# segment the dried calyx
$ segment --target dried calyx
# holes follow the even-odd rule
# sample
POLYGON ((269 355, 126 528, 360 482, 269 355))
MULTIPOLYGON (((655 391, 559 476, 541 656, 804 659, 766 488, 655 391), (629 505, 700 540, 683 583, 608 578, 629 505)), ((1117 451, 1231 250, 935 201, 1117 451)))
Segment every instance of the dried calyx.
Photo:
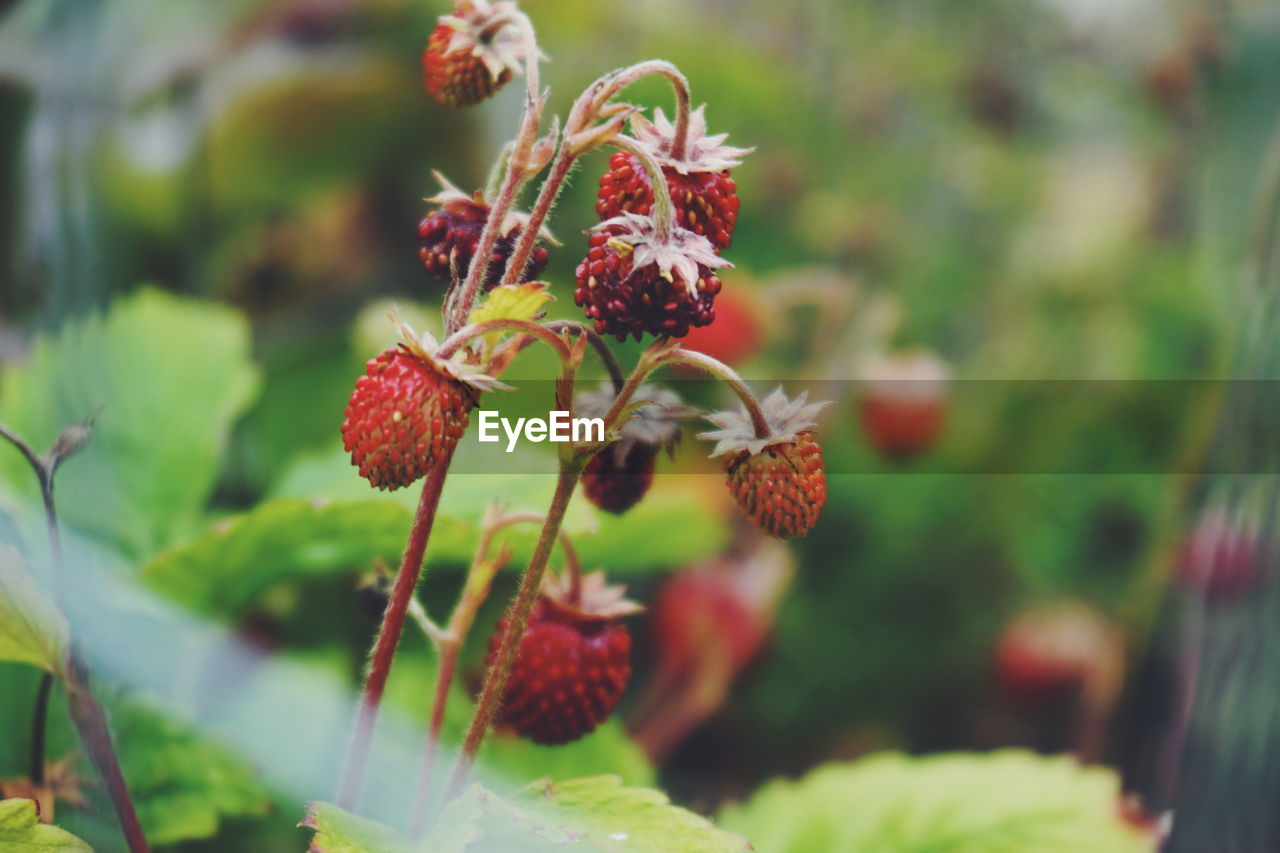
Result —
POLYGON ((631 129, 633 136, 651 152, 664 167, 670 167, 682 174, 719 171, 740 166, 742 157, 752 152, 755 148, 741 148, 725 145, 726 133, 707 135, 704 105, 690 112, 687 132, 682 151, 675 151, 677 129, 660 108, 655 108, 652 122, 639 113, 631 116, 631 129))
POLYGON ((453 30, 444 51, 446 56, 456 54, 474 57, 482 63, 495 83, 506 75, 521 73, 523 64, 529 59, 528 45, 521 25, 528 20, 515 3, 507 0, 491 3, 486 0, 459 0, 453 14, 441 16, 438 23, 453 30))
MULTIPOLYGON (((614 453, 620 463, 637 447, 672 452, 679 441, 681 433, 680 420, 697 414, 697 410, 684 405, 677 394, 660 386, 645 384, 636 389, 631 398, 633 413, 616 431, 616 437, 602 453, 614 453)), ((575 398, 575 414, 584 417, 605 417, 616 399, 613 383, 605 381, 597 390, 582 392, 575 398)))
POLYGON ((818 413, 830 402, 807 403, 807 391, 789 401, 779 387, 760 402, 760 410, 769 429, 767 435, 758 435, 750 415, 744 406, 738 410, 712 413, 705 418, 719 428, 699 434, 700 438, 718 441, 712 452, 713 457, 742 452, 757 455, 769 446, 793 442, 803 432, 816 426, 818 413))

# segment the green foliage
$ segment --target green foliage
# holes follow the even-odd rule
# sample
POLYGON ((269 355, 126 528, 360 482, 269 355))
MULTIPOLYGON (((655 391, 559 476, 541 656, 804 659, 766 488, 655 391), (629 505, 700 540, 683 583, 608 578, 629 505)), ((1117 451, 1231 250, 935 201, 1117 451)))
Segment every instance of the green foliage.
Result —
POLYGON ((412 520, 409 511, 396 503, 374 500, 316 505, 304 499, 288 498, 264 502, 245 514, 222 521, 197 539, 159 555, 142 569, 142 577, 149 585, 190 607, 221 614, 235 615, 272 584, 320 576, 369 564, 376 557, 395 564, 412 520))
POLYGON ((91 853, 90 846, 66 831, 39 823, 34 801, 25 799, 0 799, 0 848, 8 853, 72 853, 76 851, 83 853, 91 853))
MULTIPOLYGON (((718 511, 695 489, 659 483, 651 496, 622 517, 598 512, 579 496, 572 503, 562 529, 573 537, 584 565, 607 567, 611 573, 673 570, 719 552, 727 542, 729 531, 718 511)), ((446 482, 428 550, 428 560, 466 564, 471 559, 485 508, 494 500, 500 500, 508 511, 545 510, 554 491, 555 474, 518 471, 528 460, 519 453, 512 454, 513 474, 488 473, 494 462, 489 456, 484 473, 476 473, 474 436, 462 439, 452 473, 446 482)), ((337 451, 305 455, 286 471, 270 494, 274 497, 306 497, 318 500, 353 501, 370 500, 371 491, 366 481, 356 475, 345 452, 337 451)), ((529 558, 537 537, 537 525, 521 525, 503 533, 502 539, 511 543, 515 565, 529 558)), ((418 490, 410 487, 377 498, 381 501, 393 501, 410 510, 417 502, 418 490)))
POLYGON ((154 844, 167 844, 179 841, 214 837, 225 819, 265 815, 272 804, 252 770, 241 759, 219 745, 200 736, 161 713, 131 702, 117 709, 111 717, 123 770, 148 839, 154 844))
POLYGON ((18 552, 9 545, 0 545, 0 660, 32 664, 54 674, 62 673, 65 664, 68 641, 68 627, 66 621, 52 604, 36 586, 28 573, 18 552))
POLYGON ((1154 839, 1124 822, 1118 815, 1119 781, 1113 772, 1104 768, 1082 767, 1068 757, 1048 758, 1021 751, 1007 750, 986 754, 946 754, 920 759, 894 754, 875 756, 851 763, 825 765, 797 782, 777 781, 766 785, 745 804, 728 808, 721 815, 722 824, 750 836, 759 849, 777 853, 808 853, 812 851, 908 853, 996 853, 1096 851, 1100 853, 1138 853, 1155 850, 1154 839))
MULTIPOLYGON (((63 523, 117 546, 127 557, 144 558, 190 531, 202 514, 216 479, 220 454, 235 416, 243 411, 254 395, 258 375, 250 362, 248 326, 237 313, 225 307, 181 299, 147 288, 116 302, 105 316, 95 315, 67 322, 57 334, 37 339, 26 363, 5 373, 0 388, 0 418, 39 448, 51 443, 65 424, 85 419, 101 408, 90 444, 58 472, 59 509, 63 523)), ((16 451, 0 451, 0 474, 19 494, 34 495, 34 480, 16 451)))
POLYGON ((356 816, 328 803, 314 802, 309 805, 307 816, 300 825, 315 830, 315 836, 309 849, 314 853, 412 853, 414 846, 388 826, 356 816))
POLYGON ((504 798, 476 784, 444 809, 436 825, 416 847, 385 826, 352 816, 329 804, 313 803, 304 824, 317 831, 311 850, 321 853, 401 853, 414 850, 424 853, 513 853, 570 849, 616 853, 729 853, 751 849, 744 838, 716 828, 710 821, 670 804, 666 796, 657 790, 624 787, 616 776, 600 776, 555 783, 545 779, 504 798))

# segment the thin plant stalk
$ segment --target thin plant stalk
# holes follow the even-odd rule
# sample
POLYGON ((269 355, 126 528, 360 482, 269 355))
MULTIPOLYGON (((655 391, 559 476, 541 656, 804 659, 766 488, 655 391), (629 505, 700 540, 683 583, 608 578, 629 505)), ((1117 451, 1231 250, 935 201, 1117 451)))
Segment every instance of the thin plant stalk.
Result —
POLYGON ((420 576, 425 553, 452 455, 452 451, 427 474, 395 584, 388 602, 370 660, 355 728, 349 748, 339 789, 338 806, 348 809, 354 808, 358 798, 369 756, 378 709, 402 631, 406 614, 420 576))
MULTIPOLYGON (((440 666, 435 687, 432 710, 415 799, 410 837, 420 837, 425 825, 428 805, 448 699, 460 652, 474 623, 475 616, 489 594, 494 577, 511 556, 510 548, 504 547, 496 558, 489 557, 493 538, 500 530, 518 523, 545 522, 545 516, 535 512, 525 512, 500 515, 495 508, 482 526, 481 536, 460 597, 438 642, 440 666)), ((559 543, 565 559, 565 567, 570 576, 572 598, 580 598, 581 566, 571 542, 562 529, 558 534, 559 543)))
POLYGON ((585 454, 573 453, 562 460, 555 492, 533 554, 523 575, 519 589, 508 611, 500 644, 492 664, 488 667, 477 706, 452 775, 447 796, 451 798, 458 794, 468 779, 478 751, 495 718, 509 674, 543 580, 549 557, 586 460, 585 454))
MULTIPOLYGON (((119 764, 104 711, 90 691, 88 669, 72 637, 64 686, 72 720, 103 783, 131 853, 148 853, 149 848, 119 764)), ((29 444, 9 428, 0 423, 0 436, 6 439, 22 453, 35 472, 40 485, 50 547, 51 565, 56 607, 67 617, 62 543, 54 498, 54 475, 61 462, 77 451, 88 438, 92 417, 83 423, 67 428, 49 453, 43 456, 36 454, 29 444), (79 439, 63 444, 73 429, 84 430, 79 439)), ((47 676, 38 690, 32 751, 33 781, 43 778, 48 695, 52 685, 47 676)))
POLYGON ((446 319, 446 332, 453 333, 466 322, 475 303, 504 223, 520 191, 530 178, 529 165, 546 99, 539 91, 539 53, 532 25, 526 16, 520 15, 515 24, 521 28, 525 40, 526 66, 526 97, 517 136, 511 147, 504 174, 473 255, 474 259, 455 299, 449 302, 446 319))

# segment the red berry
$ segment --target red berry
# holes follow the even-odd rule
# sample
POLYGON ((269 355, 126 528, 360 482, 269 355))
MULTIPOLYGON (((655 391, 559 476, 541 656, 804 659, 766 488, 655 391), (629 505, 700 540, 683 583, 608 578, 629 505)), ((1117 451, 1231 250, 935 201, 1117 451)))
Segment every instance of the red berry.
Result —
POLYGON ((756 527, 768 535, 782 539, 804 537, 816 523, 826 499, 826 483, 821 450, 812 430, 802 430, 792 441, 771 445, 754 455, 746 451, 725 459, 728 486, 743 512, 756 527))
MULTIPOLYGON (((594 573, 583 579, 583 600, 574 604, 553 582, 535 604, 507 680, 499 720, 536 743, 548 745, 568 743, 578 739, 608 719, 622 695, 630 677, 631 637, 619 618, 638 609, 634 604, 601 594, 600 600, 609 602, 600 610, 591 609, 592 590, 605 591, 602 573, 594 573)), ((493 665, 508 623, 503 618, 492 639, 487 665, 493 665)))
MULTIPOLYGON (((641 385, 632 395, 633 402, 647 401, 646 405, 639 406, 618 430, 619 438, 600 450, 584 469, 582 481, 585 496, 598 508, 616 514, 622 514, 641 500, 653 482, 657 455, 660 450, 672 451, 680 437, 679 419, 692 413, 672 391, 650 385, 641 385)), ((604 382, 598 391, 583 392, 574 400, 575 414, 586 417, 604 417, 615 400, 616 392, 611 382, 604 382)))
MULTIPOLYGON (((730 247, 732 233, 736 224, 740 202, 729 170, 681 174, 672 167, 664 165, 663 170, 680 225, 709 239, 719 252, 730 247)), ((617 152, 611 157, 610 168, 601 178, 596 210, 602 220, 627 212, 648 214, 652 211, 653 197, 649 179, 638 159, 626 152, 617 152)))
POLYGON ((588 500, 599 508, 614 514, 622 514, 640 501, 653 483, 657 454, 657 447, 635 446, 623 454, 615 444, 611 444, 598 453, 588 464, 582 474, 583 491, 588 500))
POLYGON ((468 425, 469 412, 479 398, 475 388, 443 372, 431 359, 406 347, 388 349, 367 363, 365 375, 359 378, 348 404, 342 430, 344 446, 362 475, 378 488, 392 490, 409 485, 447 458, 468 425))
MULTIPOLYGON (((490 207, 479 191, 469 197, 439 174, 434 173, 443 190, 427 200, 440 206, 418 224, 418 235, 422 244, 419 253, 423 266, 432 277, 451 282, 455 256, 460 278, 466 276, 490 212, 490 207)), ((523 230, 524 214, 513 213, 508 216, 492 253, 482 286, 488 291, 499 285, 509 258, 523 230)), ((548 259, 547 249, 536 245, 530 255, 518 283, 534 280, 545 269, 548 259)))
POLYGON ((719 439, 712 456, 723 456, 729 490, 748 519, 765 534, 780 539, 805 537, 817 521, 826 499, 826 484, 822 453, 813 430, 816 414, 826 403, 806 404, 806 393, 789 401, 779 388, 759 403, 760 416, 768 429, 766 434, 758 434, 755 423, 745 410, 715 413, 706 418, 721 429, 705 433, 699 437, 719 439))
POLYGON ((859 415, 867 439, 880 454, 893 459, 904 459, 921 454, 933 446, 944 427, 947 413, 946 367, 940 360, 922 351, 881 357, 868 366, 862 383, 859 404, 859 415))
MULTIPOLYGON (((632 116, 632 133, 661 164, 668 191, 676 210, 676 220, 680 226, 708 239, 718 252, 728 249, 737 220, 740 203, 730 171, 749 150, 724 145, 725 134, 707 136, 704 107, 690 112, 686 137, 680 150, 676 151, 676 127, 657 109, 652 123, 642 115, 632 116)), ((652 211, 653 193, 650 180, 638 158, 626 151, 612 155, 609 170, 601 177, 596 210, 602 220, 613 218, 625 212, 647 215, 652 211)))
POLYGON ((1096 695, 1109 695, 1118 685, 1124 650, 1119 636, 1106 619, 1091 608, 1073 601, 1030 609, 1020 614, 1009 623, 1000 636, 996 649, 997 674, 1004 688, 1017 699, 1034 705, 1070 698, 1084 690, 1096 695))
POLYGON ((483 101, 507 84, 520 69, 527 50, 522 31, 517 19, 520 14, 511 3, 491 3, 486 0, 458 0, 453 14, 442 16, 429 38, 422 57, 424 80, 428 92, 440 103, 450 106, 467 106, 483 101))
MULTIPOLYGON (((577 268, 574 302, 583 308, 598 334, 613 335, 620 341, 631 335, 638 341, 645 333, 656 336, 684 337, 691 327, 708 325, 714 318, 713 303, 722 286, 713 269, 718 260, 706 239, 678 229, 676 234, 699 240, 700 244, 677 235, 678 244, 647 244, 648 237, 627 231, 627 224, 612 220, 591 235, 587 257, 577 268), (663 261, 655 262, 649 259, 655 250, 662 255, 663 261), (684 242, 693 247, 689 254, 681 255, 684 242)), ((631 214, 631 223, 638 229, 645 220, 631 214)))
POLYGON ((704 353, 732 366, 740 364, 752 357, 760 350, 764 333, 755 298, 741 287, 735 284, 723 290, 716 300, 714 321, 706 326, 694 328, 682 339, 682 347, 704 353))

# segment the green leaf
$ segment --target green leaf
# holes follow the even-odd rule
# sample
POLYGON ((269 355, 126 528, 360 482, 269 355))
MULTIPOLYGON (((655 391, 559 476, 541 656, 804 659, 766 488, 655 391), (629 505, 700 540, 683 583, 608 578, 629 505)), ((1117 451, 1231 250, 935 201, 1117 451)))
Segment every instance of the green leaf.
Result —
POLYGON ((38 820, 35 801, 27 799, 0 799, 0 848, 8 853, 57 853, 61 851, 82 851, 92 853, 89 845, 73 835, 59 828, 41 824, 38 820))
POLYGON ((816 850, 947 851, 951 853, 996 853, 1097 851, 1101 853, 1135 853, 1155 850, 1153 838, 1123 822, 1118 814, 1119 783, 1113 771, 1099 767, 1082 767, 1069 757, 1044 757, 1014 749, 985 754, 949 754, 917 759, 895 754, 879 755, 854 762, 822 766, 799 781, 773 781, 756 793, 748 803, 724 810, 720 823, 750 836, 759 849, 779 853, 809 853, 816 850))
POLYGON ((751 849, 744 838, 716 828, 710 821, 672 805, 660 790, 624 787, 616 776, 600 776, 555 783, 545 779, 504 798, 476 783, 448 806, 416 848, 391 828, 347 813, 329 804, 313 803, 303 824, 316 830, 311 850, 317 853, 451 853, 517 853, 560 850, 571 844, 574 850, 608 853, 732 853, 751 849))
MULTIPOLYGON (((498 319, 530 321, 544 313, 546 303, 554 298, 547 290, 546 284, 541 282, 530 282, 520 285, 506 285, 495 288, 488 295, 483 303, 472 311, 468 323, 475 324, 498 319)), ((488 343, 492 344, 505 333, 497 332, 485 336, 488 343)))
POLYGON ((727 853, 752 849, 743 837, 716 827, 707 819, 671 804, 667 796, 655 789, 624 787, 616 776, 599 776, 554 783, 547 779, 533 784, 511 800, 510 810, 505 816, 498 810, 486 825, 486 838, 499 837, 513 846, 500 849, 525 850, 555 849, 560 844, 575 842, 586 849, 625 853, 727 853))
MULTIPOLYGON (((144 289, 114 303, 108 314, 69 321, 56 335, 38 338, 27 361, 0 376, 0 417, 39 449, 50 445, 66 423, 82 420, 101 408, 90 444, 58 472, 59 511, 64 524, 116 545, 127 556, 140 560, 187 533, 199 520, 212 489, 230 426, 254 396, 258 376, 249 359, 249 333, 242 316, 226 307, 177 298, 156 290, 144 289)), ((35 480, 18 453, 0 450, 0 480, 7 480, 15 494, 36 500, 35 480)))
POLYGON ((157 845, 214 837, 224 819, 265 815, 271 807, 270 798, 252 770, 229 750, 201 736, 163 714, 134 702, 115 708, 112 719, 124 774, 148 840, 157 845))
POLYGON ((313 802, 308 805, 308 813, 300 825, 314 830, 315 834, 309 849, 310 853, 413 853, 413 845, 394 830, 382 824, 356 816, 328 803, 313 802))
POLYGON ((17 550, 7 545, 0 545, 0 660, 32 664, 54 674, 62 673, 66 656, 69 630, 66 621, 53 604, 37 587, 27 571, 17 550))
POLYGON ((275 583, 321 576, 366 565, 377 557, 396 565, 411 523, 411 513, 400 505, 386 501, 343 502, 317 506, 307 500, 291 498, 265 502, 246 514, 225 520, 190 543, 161 554, 143 567, 142 576, 149 585, 188 606, 222 614, 234 614, 253 601, 256 596, 275 583))

